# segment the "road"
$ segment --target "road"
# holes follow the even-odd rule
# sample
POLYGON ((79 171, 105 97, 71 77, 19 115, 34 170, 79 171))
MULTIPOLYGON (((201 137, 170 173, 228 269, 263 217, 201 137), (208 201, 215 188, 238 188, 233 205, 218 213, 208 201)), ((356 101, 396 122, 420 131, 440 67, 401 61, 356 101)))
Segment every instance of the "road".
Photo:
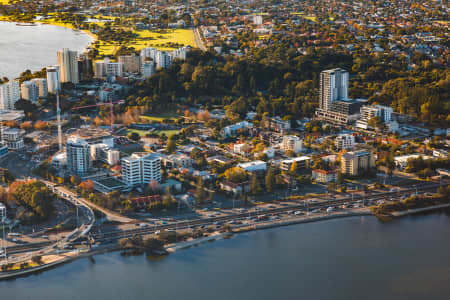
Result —
POLYGON ((84 206, 89 208, 89 209, 93 208, 101 212, 105 215, 108 220, 113 221, 124 223, 136 221, 136 220, 122 216, 109 210, 95 204, 81 197, 64 187, 49 181, 44 181, 47 186, 51 187, 51 189, 59 195, 72 201, 77 201, 84 206))
MULTIPOLYGON (((399 190, 375 193, 370 195, 353 195, 348 197, 337 199, 320 199, 316 202, 300 201, 297 204, 262 210, 258 206, 244 212, 234 213, 218 217, 198 218, 190 220, 180 221, 175 223, 160 225, 154 225, 141 228, 114 231, 101 233, 91 234, 94 239, 98 241, 114 241, 122 238, 131 237, 135 235, 146 235, 153 234, 156 230, 173 229, 178 230, 200 226, 205 226, 212 225, 217 222, 221 223, 239 220, 244 220, 261 215, 268 215, 284 213, 300 210, 305 212, 312 211, 319 209, 325 209, 331 206, 336 207, 345 203, 355 203, 362 202, 362 207, 366 203, 381 200, 389 200, 393 197, 398 197, 404 194, 413 193, 417 191, 421 191, 436 190, 440 184, 434 183, 425 183, 419 186, 406 188, 399 191, 399 190)), ((18 253, 37 249, 50 244, 42 243, 31 244, 8 247, 9 253, 18 253)))
POLYGON ((200 28, 196 27, 194 29, 194 35, 198 48, 202 50, 202 51, 206 51, 208 50, 206 46, 204 45, 203 40, 202 41, 200 34, 199 29, 200 28))

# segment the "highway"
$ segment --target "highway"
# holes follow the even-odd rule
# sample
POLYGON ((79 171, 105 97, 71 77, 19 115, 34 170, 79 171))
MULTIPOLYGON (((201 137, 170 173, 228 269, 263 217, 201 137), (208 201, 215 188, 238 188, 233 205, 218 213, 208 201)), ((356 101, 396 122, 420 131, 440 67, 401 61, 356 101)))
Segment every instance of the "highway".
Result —
MULTIPOLYGON (((246 219, 249 217, 256 217, 260 215, 269 215, 282 213, 299 210, 304 211, 312 211, 316 209, 325 209, 329 207, 334 207, 339 206, 345 203, 354 203, 363 201, 364 203, 382 200, 389 200, 393 197, 398 197, 404 194, 414 193, 417 191, 428 191, 436 190, 440 185, 437 183, 424 183, 424 184, 400 190, 377 193, 364 196, 360 195, 338 199, 324 199, 323 201, 311 202, 301 200, 301 204, 291 205, 270 209, 261 210, 256 207, 250 209, 245 212, 235 213, 229 215, 199 219, 201 218, 162 225, 150 225, 146 227, 126 230, 122 230, 110 232, 106 232, 99 234, 91 234, 92 238, 97 241, 111 241, 136 235, 144 235, 153 234, 155 231, 169 229, 181 229, 212 225, 216 222, 222 223, 226 222, 246 219)), ((17 253, 34 250, 51 245, 51 242, 42 242, 23 245, 12 246, 7 248, 9 253, 17 253)))

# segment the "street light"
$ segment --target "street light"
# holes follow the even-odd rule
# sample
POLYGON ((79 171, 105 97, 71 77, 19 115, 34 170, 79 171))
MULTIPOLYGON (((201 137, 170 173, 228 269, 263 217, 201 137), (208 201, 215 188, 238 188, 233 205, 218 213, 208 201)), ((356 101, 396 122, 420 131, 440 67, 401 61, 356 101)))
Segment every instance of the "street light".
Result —
POLYGON ((5 229, 6 211, 6 206, 2 203, 0 203, 0 218, 2 226, 2 230, 3 234, 2 238, 2 242, 0 250, 4 253, 0 253, 0 256, 4 256, 4 257, 7 261, 7 255, 5 241, 6 240, 5 235, 5 229))

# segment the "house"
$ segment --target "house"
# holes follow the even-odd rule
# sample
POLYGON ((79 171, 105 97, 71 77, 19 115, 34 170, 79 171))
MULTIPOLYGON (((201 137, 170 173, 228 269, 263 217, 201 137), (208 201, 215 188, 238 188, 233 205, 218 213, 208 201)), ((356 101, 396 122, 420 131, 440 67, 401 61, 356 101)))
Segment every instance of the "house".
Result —
POLYGON ((278 117, 269 118, 266 120, 265 125, 267 128, 276 132, 287 132, 290 130, 291 126, 290 121, 283 121, 280 117, 276 116, 278 117))
POLYGON ((241 195, 246 192, 249 192, 250 190, 250 185, 248 181, 240 183, 234 183, 232 182, 226 181, 220 183, 220 188, 224 191, 229 192, 235 195, 241 195))

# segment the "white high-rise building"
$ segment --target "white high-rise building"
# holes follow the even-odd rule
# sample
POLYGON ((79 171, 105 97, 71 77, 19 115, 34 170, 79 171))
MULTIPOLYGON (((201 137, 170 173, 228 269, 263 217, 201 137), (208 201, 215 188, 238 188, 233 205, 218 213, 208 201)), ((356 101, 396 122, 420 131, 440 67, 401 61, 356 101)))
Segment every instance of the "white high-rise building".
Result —
POLYGON ((157 69, 162 68, 168 68, 172 63, 172 57, 168 52, 164 51, 158 51, 156 57, 156 61, 157 69))
POLYGON ((329 110, 332 101, 341 100, 348 100, 348 84, 349 76, 348 72, 342 69, 338 68, 336 69, 322 71, 320 75, 320 93, 319 100, 320 108, 326 111, 329 110))
POLYGON ((262 15, 254 15, 253 18, 253 23, 256 25, 262 25, 263 23, 263 19, 262 15))
POLYGON ((65 48, 58 51, 57 56, 58 65, 60 69, 60 83, 70 82, 76 84, 80 83, 79 82, 78 61, 77 52, 72 50, 65 48))
POLYGON ((130 186, 134 186, 143 184, 147 184, 153 180, 160 182, 161 180, 161 160, 160 156, 154 153, 134 153, 130 156, 122 159, 121 163, 122 167, 122 179, 130 186))
POLYGON ((179 48, 173 51, 172 51, 171 55, 173 60, 175 59, 186 60, 187 54, 189 52, 189 48, 185 47, 181 47, 183 48, 179 48))
POLYGON ((141 72, 142 76, 144 79, 150 77, 154 74, 155 70, 155 67, 153 61, 149 61, 142 64, 142 68, 141 72))
POLYGON ((340 134, 335 140, 335 144, 336 148, 340 150, 343 149, 351 149, 353 148, 355 143, 355 139, 353 135, 349 134, 340 134))
POLYGON ((123 76, 123 71, 124 67, 123 63, 117 62, 116 63, 112 62, 111 62, 109 58, 105 58, 104 61, 95 63, 95 77, 98 78, 103 78, 109 76, 123 76))
POLYGON ((29 81, 24 81, 21 85, 21 95, 22 99, 28 100, 32 102, 36 102, 39 98, 39 88, 35 83, 35 82, 31 80, 29 81))
POLYGON ((48 67, 47 68, 47 78, 48 92, 53 93, 55 93, 60 90, 60 77, 59 66, 50 66, 48 67))
POLYGON ((156 61, 156 56, 159 51, 158 50, 158 49, 150 47, 149 47, 142 49, 140 55, 144 61, 145 58, 150 58, 151 60, 156 61))
POLYGON ((140 73, 141 71, 141 67, 142 63, 141 56, 136 56, 134 53, 130 55, 119 56, 118 58, 118 62, 123 64, 123 68, 124 72, 131 73, 140 73))
POLYGON ((90 146, 87 141, 78 136, 72 136, 68 138, 66 143, 67 165, 70 170, 78 174, 84 174, 88 172, 91 166, 91 159, 90 146))
POLYGON ((38 88, 38 93, 40 98, 44 98, 48 96, 48 87, 47 80, 43 78, 37 78, 30 80, 35 83, 35 84, 38 88))
POLYGON ((0 85, 0 110, 9 110, 14 109, 14 105, 20 98, 20 87, 19 80, 13 80, 6 83, 0 85))
POLYGON ((361 107, 360 112, 360 119, 367 122, 369 120, 375 117, 379 117, 382 122, 389 123, 391 120, 391 115, 393 111, 393 109, 389 107, 380 105, 366 105, 361 107))

